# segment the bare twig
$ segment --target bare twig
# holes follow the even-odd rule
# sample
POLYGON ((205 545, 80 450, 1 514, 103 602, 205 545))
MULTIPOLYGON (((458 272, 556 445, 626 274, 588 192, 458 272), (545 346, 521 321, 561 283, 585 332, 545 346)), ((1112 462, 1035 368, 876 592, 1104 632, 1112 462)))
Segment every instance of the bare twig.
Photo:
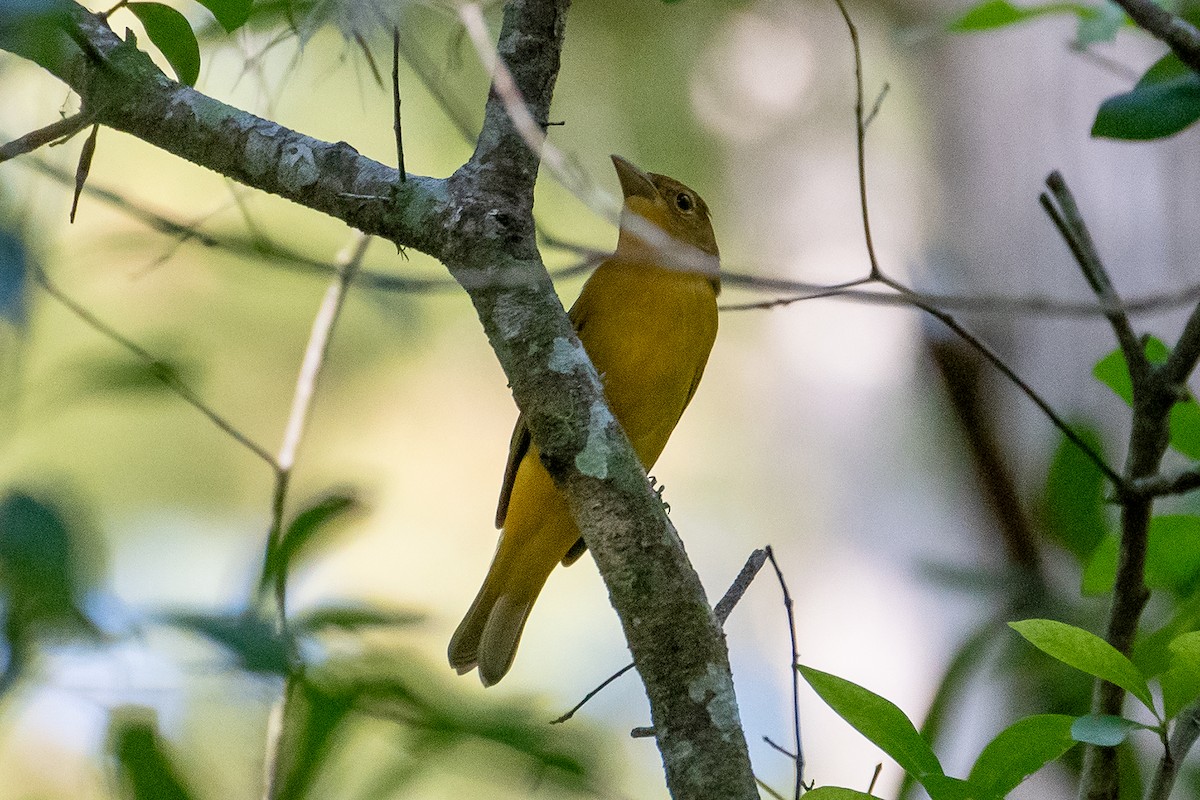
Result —
POLYGON ((1195 702, 1176 717, 1170 739, 1155 775, 1150 789, 1146 796, 1146 800, 1168 800, 1177 778, 1179 769, 1200 735, 1200 702, 1195 702))
POLYGON ((770 796, 776 800, 785 800, 784 796, 756 776, 755 780, 758 786, 770 796))
POLYGON ((878 763, 875 768, 867 790, 867 795, 872 795, 879 777, 880 777, 883 765, 882 763, 878 763))
POLYGON ((762 739, 768 746, 793 761, 797 761, 797 755, 774 741, 768 736, 763 736, 762 739))
MULTIPOLYGON (((314 320, 299 372, 291 408, 279 452, 275 462, 275 482, 264 566, 275 561, 271 554, 279 552, 283 542, 283 518, 290 478, 312 404, 318 378, 326 361, 334 327, 344 302, 346 293, 371 241, 371 236, 357 232, 354 241, 339 257, 337 274, 327 290, 314 320)), ((288 719, 288 703, 292 701, 298 686, 295 675, 289 674, 276 712, 271 718, 279 727, 269 736, 265 771, 264 800, 273 800, 285 776, 280 774, 282 763, 282 744, 286 737, 283 728, 288 719)), ((275 571, 274 594, 277 626, 283 639, 288 641, 287 598, 288 564, 280 563, 275 571)))
POLYGON ((868 128, 877 116, 881 109, 883 103, 890 90, 890 83, 885 82, 876 98, 871 110, 867 115, 863 123, 864 129, 868 128))
POLYGON ((788 623, 791 648, 791 661, 788 668, 792 678, 793 722, 793 732, 795 747, 795 760, 794 799, 798 800, 803 789, 804 759, 801 734, 799 672, 797 668, 799 657, 793 600, 781 569, 774 555, 772 547, 768 545, 764 550, 774 570, 781 589, 788 623))
MULTIPOLYGON (((286 498, 287 482, 295 463, 297 450, 303 438, 318 378, 325 363, 334 327, 349 287, 371 241, 371 237, 357 232, 354 242, 339 256, 337 275, 327 289, 314 321, 297 380, 293 401, 276 461, 278 476, 274 500, 269 546, 276 549, 281 545, 283 506, 286 498)), ((280 568, 277 573, 276 590, 277 612, 282 623, 286 623, 286 569, 280 568)))
POLYGON ((1198 304, 1189 318, 1181 335, 1163 367, 1162 374, 1163 378, 1181 399, 1186 393, 1186 381, 1200 359, 1200 304, 1198 304))
POLYGON ((90 133, 84 143, 79 156, 75 177, 74 192, 68 220, 73 224, 75 220, 79 199, 88 177, 96 147, 99 128, 99 124, 94 124, 90 133))
POLYGON ((69 139, 87 127, 92 121, 92 116, 83 110, 75 114, 27 134, 0 146, 0 163, 33 151, 43 146, 59 144, 69 139))
POLYGON ((714 607, 714 612, 720 625, 724 625, 733 610, 760 571, 767 558, 771 558, 771 550, 769 546, 765 548, 753 551, 732 583, 723 596, 714 607))
POLYGON ((108 325, 64 292, 39 268, 33 268, 33 279, 51 296, 89 326, 135 355, 147 364, 153 375, 174 393, 202 414, 221 430, 260 459, 275 469, 275 460, 272 455, 209 406, 171 370, 154 355, 108 325))
MULTIPOLYGON (((976 314, 1026 314, 1041 317, 1087 318, 1106 316, 1108 309, 1092 300, 1074 300, 1052 296, 960 295, 913 291, 905 296, 897 293, 866 290, 857 288, 871 282, 869 278, 861 278, 841 284, 827 285, 756 276, 722 270, 722 284, 760 291, 784 291, 797 293, 765 301, 721 305, 723 311, 759 310, 781 307, 819 297, 832 296, 847 300, 882 306, 898 306, 911 305, 911 297, 946 310, 970 312, 976 314)), ((1191 284, 1182 287, 1140 296, 1123 302, 1119 309, 1128 314, 1153 313, 1196 304, 1200 299, 1200 284, 1191 284)))
MULTIPOLYGON (((856 90, 855 115, 859 195, 862 226, 870 267, 868 279, 879 283, 897 292, 903 300, 935 317, 979 352, 1039 407, 1051 422, 1096 465, 1118 490, 1124 489, 1124 481, 1053 409, 1047 402, 988 346, 968 331, 950 314, 933 304, 923 300, 911 289, 886 274, 882 269, 876 255, 872 238, 866 174, 862 55, 857 30, 843 0, 834 0, 848 29, 852 45, 855 65, 856 90)), ((1200 322, 1198 324, 1198 342, 1200 342, 1200 322)))
POLYGON ((1042 194, 1039 199, 1043 208, 1051 218, 1074 256, 1085 278, 1100 301, 1124 356, 1135 388, 1144 385, 1150 366, 1143 347, 1123 310, 1120 298, 1114 287, 1074 198, 1061 174, 1053 170, 1045 181, 1054 200, 1059 204, 1056 208, 1049 195, 1042 194))
POLYGON ((1200 468, 1193 468, 1171 475, 1157 475, 1131 482, 1129 489, 1130 493, 1144 496, 1153 497, 1187 493, 1200 487, 1200 468))
POLYGON ((400 46, 400 37, 399 26, 394 26, 393 31, 393 59, 392 80, 395 140, 396 144, 399 179, 402 183, 407 179, 404 155, 401 118, 401 97, 399 81, 400 46))
MULTIPOLYGON (((769 547, 753 551, 726 592, 714 607, 714 613, 719 623, 723 625, 768 558, 769 547)), ((633 668, 634 664, 630 663, 611 675, 584 696, 576 705, 559 717, 553 720, 549 724, 559 724, 569 720, 591 699, 610 684, 633 668)))
POLYGON ((939 309, 919 301, 912 303, 936 318, 976 350, 1036 405, 1060 432, 1087 456, 1105 476, 1119 491, 1123 491, 1126 484, 1125 479, 1110 466, 1061 416, 990 347, 967 330, 951 315, 939 309))
POLYGON ((604 689, 616 680, 634 668, 635 665, 631 662, 607 678, 593 689, 588 692, 578 703, 569 710, 557 718, 551 721, 550 724, 561 724, 571 719, 583 706, 604 689))
POLYGON ((1115 0, 1137 25, 1169 46, 1182 62, 1196 72, 1200 72, 1200 30, 1190 23, 1150 0, 1115 0))
POLYGON ((865 159, 865 138, 868 121, 864 115, 863 61, 857 28, 848 12, 843 0, 834 0, 847 26, 853 49, 855 72, 855 124, 856 130, 858 178, 863 231, 870 267, 870 278, 884 281, 884 275, 879 265, 872 238, 870 220, 865 159))

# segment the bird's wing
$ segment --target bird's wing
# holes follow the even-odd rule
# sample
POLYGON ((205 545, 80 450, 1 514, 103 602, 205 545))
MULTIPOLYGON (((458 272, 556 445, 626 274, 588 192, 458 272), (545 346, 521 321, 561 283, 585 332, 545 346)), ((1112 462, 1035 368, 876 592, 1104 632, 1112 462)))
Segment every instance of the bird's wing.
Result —
POLYGON ((511 440, 509 454, 498 503, 495 522, 497 528, 502 528, 505 521, 515 479, 518 468, 529 448, 531 440, 530 434, 524 420, 523 413, 517 419, 511 440))
MULTIPOLYGON (((516 474, 521 462, 528 451, 532 439, 525 423, 523 413, 517 419, 510 443, 508 459, 499 498, 495 521, 496 528, 502 528, 506 518, 516 474)), ((577 333, 582 331, 586 314, 587 302, 581 303, 577 301, 567 313, 577 333)), ((582 539, 576 546, 577 548, 582 544, 582 539)))

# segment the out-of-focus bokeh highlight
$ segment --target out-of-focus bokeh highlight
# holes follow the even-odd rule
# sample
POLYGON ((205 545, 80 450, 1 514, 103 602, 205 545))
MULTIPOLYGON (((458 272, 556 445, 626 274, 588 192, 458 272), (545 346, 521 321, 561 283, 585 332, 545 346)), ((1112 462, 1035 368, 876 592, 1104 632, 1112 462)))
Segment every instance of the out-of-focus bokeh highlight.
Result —
MULTIPOLYGON (((233 651, 178 619, 235 619, 253 590, 268 527, 273 475, 263 463, 146 374, 135 357, 26 280, 24 295, 0 294, 0 471, 10 663, 22 666, 0 701, 0 798, 106 797, 141 780, 186 783, 201 797, 258 797, 270 709, 282 685, 252 631, 228 634, 233 651), (61 538, 49 583, 62 586, 43 608, 17 608, 25 546, 10 533, 32 525, 61 538)), ((314 797, 665 797, 657 750, 628 731, 649 721, 635 674, 606 689, 565 726, 542 727, 629 660, 617 621, 590 558, 553 574, 529 623, 512 673, 488 692, 445 667, 445 643, 480 583, 495 545, 494 506, 516 409, 466 296, 430 258, 374 242, 363 267, 425 282, 413 292, 353 288, 336 331, 290 491, 289 517, 332 493, 351 492, 361 506, 292 563, 292 613, 370 607, 405 622, 359 632, 411 683, 411 704, 393 718, 339 717, 339 706, 313 706, 339 726, 309 790, 314 797)), ((772 309, 727 312, 702 386, 655 470, 695 565, 715 600, 755 547, 772 544, 795 597, 801 661, 869 687, 921 720, 954 648, 992 609, 988 582, 1006 570, 1004 536, 982 498, 969 447, 931 353, 949 334, 911 308, 823 298, 772 309)), ((867 100, 891 87, 868 131, 867 166, 876 245, 885 270, 923 291, 984 297, 1088 299, 1086 287, 1035 199, 1050 168, 1068 176, 1121 290, 1132 297, 1182 285, 1198 240, 1196 134, 1144 146, 1090 140, 1090 118, 1101 99, 1127 87, 1158 49, 1131 31, 1091 55, 1071 51, 1072 21, 1053 18, 989 35, 953 36, 942 31, 954 5, 876 2, 850 6, 863 38, 867 100)), ((833 2, 638 2, 574 4, 549 136, 602 190, 617 195, 609 153, 687 182, 708 201, 727 269, 764 277, 837 284, 866 274, 855 160, 853 59, 844 24, 833 2)), ((353 235, 338 222, 243 188, 123 134, 104 129, 75 225, 66 223, 80 138, 0 166, 0 287, 37 265, 86 310, 157 356, 214 409, 269 452, 278 449, 306 339, 329 276, 264 254, 276 247, 331 265, 353 235), (192 230, 185 236, 147 224, 155 214, 192 230), (241 247, 206 246, 208 234, 241 247)), ((375 28, 373 4, 341 3, 299 40, 278 24, 205 37, 199 90, 324 140, 345 140, 367 156, 395 163, 391 99, 349 31, 359 26, 382 73, 390 71, 390 42, 375 28)), ((445 177, 472 152, 455 125, 477 126, 487 89, 477 56, 446 5, 401 4, 400 24, 413 66, 401 66, 406 167, 413 172, 445 177)), ((1099 425, 1110 453, 1122 452, 1122 406, 1088 373, 1112 344, 1102 318, 1034 315, 998 300, 993 310, 960 315, 1065 416, 1099 425)), ((792 747, 790 647, 779 587, 765 570, 726 624, 743 718, 758 777, 786 793, 793 765, 762 738, 792 747)), ((984 367, 979 391, 1020 504, 1035 507, 1058 436, 1027 400, 984 367)), ((890 797, 900 771, 804 688, 801 708, 808 779, 866 790, 876 763, 885 760, 879 791, 890 797)), ((77 101, 34 65, 0 56, 0 140, 52 123, 77 101)), ((977 680, 950 726, 943 762, 961 775, 982 744, 1019 714, 1001 683, 977 680)), ((543 174, 535 208, 544 232, 584 247, 612 248, 613 224, 543 174)), ((1175 311, 1145 318, 1149 329, 1171 336, 1181 317, 1175 311)), ((335 660, 347 634, 326 625, 322 657, 335 660)), ((545 247, 552 269, 578 263, 573 251, 545 247)), ((770 298, 729 285, 722 299, 731 304, 770 298)), ((183 1, 176 4, 203 30, 207 11, 183 1)), ((568 305, 582 282, 577 275, 558 284, 568 305)), ((117 13, 113 28, 140 30, 132 15, 117 13)), ((498 31, 498 5, 485 18, 498 31)))

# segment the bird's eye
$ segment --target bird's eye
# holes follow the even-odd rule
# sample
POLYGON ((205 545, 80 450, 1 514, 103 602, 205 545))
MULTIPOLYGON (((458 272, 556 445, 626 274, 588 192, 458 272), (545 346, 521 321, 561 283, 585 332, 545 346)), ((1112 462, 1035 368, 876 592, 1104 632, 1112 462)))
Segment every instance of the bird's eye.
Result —
POLYGON ((689 212, 693 210, 695 203, 692 197, 687 192, 680 192, 675 199, 675 204, 680 211, 689 212))

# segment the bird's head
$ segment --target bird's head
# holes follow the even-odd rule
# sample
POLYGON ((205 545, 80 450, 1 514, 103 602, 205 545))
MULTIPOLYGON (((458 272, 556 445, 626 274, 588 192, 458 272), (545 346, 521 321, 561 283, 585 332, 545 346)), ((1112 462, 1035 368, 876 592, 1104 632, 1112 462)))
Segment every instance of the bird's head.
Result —
POLYGON ((706 203, 696 192, 673 178, 643 171, 624 158, 613 154, 612 158, 622 188, 624 199, 616 257, 634 260, 647 261, 685 272, 707 275, 715 281, 719 279, 719 254, 706 203))

